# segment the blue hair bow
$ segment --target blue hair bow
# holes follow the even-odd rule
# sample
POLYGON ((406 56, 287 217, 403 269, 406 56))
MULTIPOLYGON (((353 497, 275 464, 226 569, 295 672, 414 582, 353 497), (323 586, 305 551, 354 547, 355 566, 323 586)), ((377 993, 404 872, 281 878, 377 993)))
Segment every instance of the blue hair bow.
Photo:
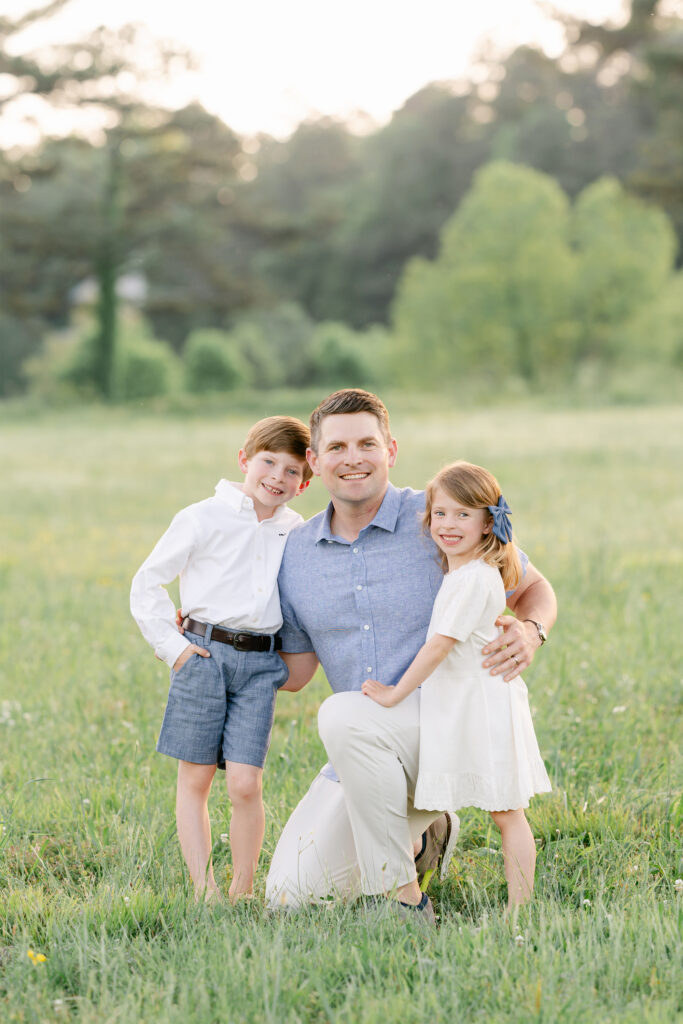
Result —
POLYGON ((491 513, 493 517, 493 525, 492 529, 495 536, 505 545, 512 540, 512 527, 509 517, 512 512, 501 493, 498 499, 497 506, 489 505, 488 509, 491 513))

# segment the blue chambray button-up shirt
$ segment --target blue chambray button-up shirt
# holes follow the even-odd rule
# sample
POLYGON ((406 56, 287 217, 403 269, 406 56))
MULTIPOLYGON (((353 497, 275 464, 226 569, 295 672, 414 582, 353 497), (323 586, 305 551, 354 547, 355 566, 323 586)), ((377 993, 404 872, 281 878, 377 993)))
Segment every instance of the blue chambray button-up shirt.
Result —
MULTIPOLYGON (((359 690, 365 678, 372 677, 386 684, 396 684, 425 641, 434 601, 443 580, 436 544, 424 533, 421 522, 425 505, 425 493, 389 485, 382 503, 372 522, 352 542, 331 533, 332 504, 289 534, 278 579, 283 625, 281 631, 283 651, 295 653, 315 651, 334 692, 359 690)), ((336 779, 328 765, 323 773, 336 779)), ((520 552, 524 569, 528 559, 520 552)))
POLYGON ((284 651, 293 652, 315 651, 334 691, 358 690, 369 675, 387 684, 396 684, 424 642, 434 600, 443 579, 434 542, 422 532, 421 519, 424 512, 424 493, 407 488, 400 490, 390 484, 374 519, 352 543, 331 533, 332 504, 289 535, 278 579, 284 624, 281 631, 284 651))

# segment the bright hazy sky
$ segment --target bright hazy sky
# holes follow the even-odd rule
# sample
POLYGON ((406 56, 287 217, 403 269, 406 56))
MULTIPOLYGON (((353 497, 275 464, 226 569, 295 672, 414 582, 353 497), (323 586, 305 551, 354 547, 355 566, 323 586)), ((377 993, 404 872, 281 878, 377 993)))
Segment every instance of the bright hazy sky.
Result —
MULTIPOLYGON (((144 22, 156 37, 182 42, 195 53, 201 66, 197 74, 163 95, 175 105, 195 98, 239 132, 285 135, 307 115, 318 113, 349 117, 360 109, 379 122, 386 121, 405 99, 428 82, 462 78, 482 48, 508 50, 523 42, 536 42, 553 55, 561 51, 562 31, 544 14, 541 0, 285 0, 101 0, 75 0, 59 17, 24 34, 22 50, 50 42, 70 41, 102 23, 112 27, 131 21, 144 22)), ((553 0, 556 8, 598 21, 623 19, 623 0, 553 0)), ((24 0, 2 0, 3 12, 13 16, 35 5, 24 0)))

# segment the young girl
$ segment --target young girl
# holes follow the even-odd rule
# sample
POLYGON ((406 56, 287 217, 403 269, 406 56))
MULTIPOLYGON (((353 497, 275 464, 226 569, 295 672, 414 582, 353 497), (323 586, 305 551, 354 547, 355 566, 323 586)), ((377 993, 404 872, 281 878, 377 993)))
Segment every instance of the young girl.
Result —
POLYGON ((424 525, 441 552, 445 577, 434 604, 426 642, 395 688, 368 678, 361 690, 383 706, 394 706, 420 686, 420 760, 414 807, 441 811, 473 806, 489 811, 501 832, 505 872, 508 885, 508 909, 529 899, 533 888, 535 865, 535 842, 524 813, 532 795, 552 789, 535 738, 524 681, 518 677, 507 683, 482 667, 482 648, 497 635, 496 619, 505 610, 505 591, 514 589, 521 577, 520 559, 512 538, 508 507, 493 476, 483 468, 462 461, 443 468, 427 487, 424 525))

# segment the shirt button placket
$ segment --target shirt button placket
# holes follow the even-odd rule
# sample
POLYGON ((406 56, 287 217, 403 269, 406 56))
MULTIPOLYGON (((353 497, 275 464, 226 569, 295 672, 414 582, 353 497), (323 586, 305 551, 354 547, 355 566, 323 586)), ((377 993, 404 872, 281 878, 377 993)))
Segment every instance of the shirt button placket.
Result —
POLYGON ((361 545, 357 545, 352 548, 352 578, 355 591, 355 600, 360 626, 362 655, 361 676, 360 683, 369 673, 368 666, 376 663, 374 631, 372 627, 372 614, 366 582, 366 573, 365 562, 361 545))

